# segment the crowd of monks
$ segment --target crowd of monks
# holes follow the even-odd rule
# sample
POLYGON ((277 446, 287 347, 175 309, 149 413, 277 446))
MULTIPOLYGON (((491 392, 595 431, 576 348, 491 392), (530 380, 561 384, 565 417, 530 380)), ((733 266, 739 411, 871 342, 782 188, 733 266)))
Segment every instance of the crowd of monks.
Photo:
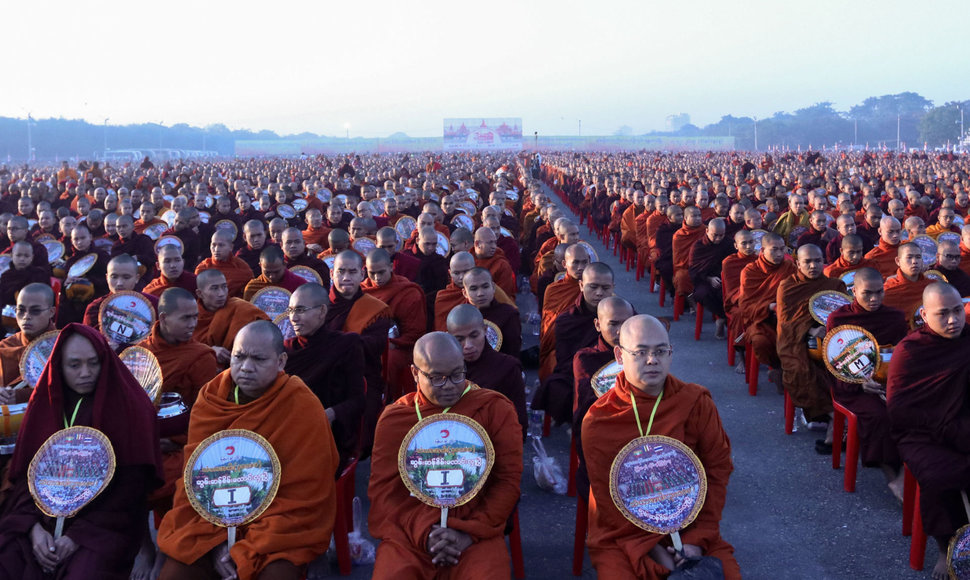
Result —
MULTIPOLYGON (((382 155, 128 165, 31 168, 0 172, 0 298, 7 338, 0 342, 0 404, 29 403, 13 456, 6 461, 0 522, 0 567, 6 578, 300 578, 328 546, 333 527, 336 479, 370 460, 368 531, 379 541, 374 578, 501 578, 510 574, 504 537, 519 499, 529 408, 568 428, 578 451, 577 487, 589 507, 588 552, 603 578, 660 578, 700 556, 716 558, 726 578, 740 578, 740 569, 719 527, 732 465, 730 443, 708 389, 671 375, 670 320, 637 313, 631 303, 659 280, 677 309, 714 315, 713 335, 741 353, 752 357, 820 433, 832 422, 833 398, 859 417, 863 464, 883 469, 891 490, 900 494, 904 462, 921 483, 923 526, 944 546, 966 520, 959 494, 970 482, 960 467, 970 455, 963 432, 967 416, 964 296, 970 295, 970 203, 966 160, 856 154, 835 156, 704 154, 548 154, 542 158, 525 154, 382 155), (649 432, 682 440, 701 459, 707 474, 707 499, 697 519, 682 531, 683 549, 629 522, 611 500, 610 467, 619 450, 644 431, 639 417, 650 416, 649 432), (225 429, 251 429, 267 439, 280 457, 284 476, 274 503, 229 546, 224 531, 195 513, 181 479, 186 459, 205 438, 225 429), (397 471, 400 442, 421 417, 447 412, 464 414, 481 424, 496 450, 496 465, 479 494, 438 523, 440 513, 412 496, 397 471), (30 498, 26 466, 48 435, 70 425, 88 425, 107 433, 120 465, 107 491, 68 522, 60 538, 30 498), (137 343, 158 358, 165 393, 177 393, 188 410, 182 418, 160 420, 116 355, 129 345, 107 339, 100 326, 103 303, 118 292, 140 292, 156 314, 149 336, 137 343), (886 379, 854 384, 836 381, 812 352, 828 330, 843 324, 862 326, 893 354, 886 379), (616 244, 625 258, 648 275, 633 288, 616 288, 613 271, 582 238, 582 229, 616 244), (52 329, 62 330, 36 389, 24 386, 18 361, 32 340, 52 329), (821 324, 810 315, 809 298, 826 289, 848 294, 847 303, 821 324), (539 346, 524 350, 518 295, 534 294, 539 346), (598 397, 591 377, 612 360, 622 365, 613 389, 598 397), (268 289, 284 290, 289 302, 275 312, 257 299, 268 289), (539 386, 528 403, 523 369, 538 368, 539 386)), ((820 455, 840 452, 830 428, 815 446, 820 455)))

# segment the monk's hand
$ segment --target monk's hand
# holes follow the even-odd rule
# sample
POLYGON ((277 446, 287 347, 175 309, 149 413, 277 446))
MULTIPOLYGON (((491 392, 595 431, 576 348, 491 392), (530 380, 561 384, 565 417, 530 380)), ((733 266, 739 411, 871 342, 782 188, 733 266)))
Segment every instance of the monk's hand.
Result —
POLYGON ((708 279, 711 286, 711 287, 716 289, 721 287, 721 279, 718 277, 709 277, 708 279))
POLYGON ((59 563, 67 562, 66 561, 78 548, 77 544, 69 537, 64 535, 54 541, 55 552, 59 563))
POLYGON ((330 408, 326 408, 325 411, 327 418, 330 423, 334 423, 336 417, 335 412, 332 407, 330 408))
POLYGON ((775 302, 771 302, 768 307, 769 311, 774 312, 776 309, 777 304, 775 302))
POLYGON ((886 395, 886 386, 879 383, 871 379, 868 379, 862 383, 862 388, 865 393, 879 395, 886 395))
POLYGON ((35 523, 30 532, 30 539, 34 556, 38 563, 45 572, 52 572, 59 562, 53 538, 39 523, 35 523))
POLYGON ((211 347, 215 354, 217 359, 218 364, 227 365, 231 362, 231 354, 229 350, 222 347, 216 346, 211 347))
POLYGON ((429 535, 428 543, 429 552, 432 556, 432 563, 439 566, 447 566, 456 565, 463 551, 473 543, 471 537, 464 533, 451 528, 445 528, 435 525, 429 535))
POLYGON ((220 576, 222 580, 237 580, 238 578, 235 564, 231 557, 229 550, 228 542, 224 542, 211 551, 213 565, 215 570, 220 576))
POLYGON ((13 388, 8 387, 0 388, 0 404, 5 405, 9 405, 15 403, 15 392, 13 388))
POLYGON ((656 544, 650 551, 648 555, 659 564, 671 571, 676 567, 672 556, 662 545, 656 544))
POLYGON ((699 558, 703 555, 703 551, 699 546, 688 544, 683 544, 683 550, 679 553, 672 547, 668 547, 667 550, 673 558, 674 563, 676 567, 681 566, 688 558, 699 558))

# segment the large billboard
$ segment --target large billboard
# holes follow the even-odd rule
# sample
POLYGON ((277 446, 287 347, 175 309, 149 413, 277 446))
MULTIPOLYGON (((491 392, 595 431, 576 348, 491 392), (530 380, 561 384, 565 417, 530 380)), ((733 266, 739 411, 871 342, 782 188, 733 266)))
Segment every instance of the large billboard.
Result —
POLYGON ((521 118, 445 118, 443 125, 443 147, 444 151, 479 150, 491 151, 504 150, 522 150, 522 127, 521 118))

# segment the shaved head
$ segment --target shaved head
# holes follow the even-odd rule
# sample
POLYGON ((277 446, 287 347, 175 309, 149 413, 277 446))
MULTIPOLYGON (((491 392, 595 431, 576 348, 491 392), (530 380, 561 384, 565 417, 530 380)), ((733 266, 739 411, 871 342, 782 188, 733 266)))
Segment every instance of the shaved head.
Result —
POLYGON ((669 372, 672 351, 667 330, 661 322, 652 316, 646 315, 637 315, 629 318, 622 325, 619 336, 619 343, 613 351, 617 359, 623 366, 623 373, 630 385, 650 395, 657 396, 662 390, 669 372))
POLYGON ((470 304, 463 304, 453 307, 447 316, 446 323, 450 333, 454 327, 455 328, 470 325, 484 325, 484 318, 479 309, 470 304))
POLYGON ((614 295, 602 299, 597 307, 597 316, 594 322, 595 329, 599 332, 604 341, 611 347, 615 347, 619 342, 620 329, 625 321, 635 315, 633 307, 627 300, 614 295))
POLYGON ((965 327, 966 315, 962 299, 958 291, 951 285, 941 282, 934 282, 926 287, 923 292, 923 307, 922 318, 929 329, 943 338, 952 339, 959 337, 965 327))

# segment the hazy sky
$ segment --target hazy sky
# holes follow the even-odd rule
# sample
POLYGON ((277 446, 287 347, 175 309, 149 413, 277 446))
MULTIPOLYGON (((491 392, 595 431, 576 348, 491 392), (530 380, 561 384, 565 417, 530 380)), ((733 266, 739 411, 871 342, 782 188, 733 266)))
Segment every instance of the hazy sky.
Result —
POLYGON ((610 134, 625 124, 639 133, 662 128, 667 114, 686 112, 697 126, 717 121, 723 113, 762 117, 830 100, 842 111, 870 96, 913 90, 937 103, 970 98, 970 37, 965 28, 970 9, 966 0, 910 1, 658 0, 492 0, 485 2, 430 0, 285 1, 49 2, 10 0, 2 13, 6 73, 0 87, 0 116, 83 118, 94 123, 164 122, 203 125, 222 122, 231 128, 268 129, 286 134, 299 132, 374 137, 402 131, 414 136, 441 136, 443 117, 522 117, 524 134, 575 134, 582 119, 582 134, 610 134))

